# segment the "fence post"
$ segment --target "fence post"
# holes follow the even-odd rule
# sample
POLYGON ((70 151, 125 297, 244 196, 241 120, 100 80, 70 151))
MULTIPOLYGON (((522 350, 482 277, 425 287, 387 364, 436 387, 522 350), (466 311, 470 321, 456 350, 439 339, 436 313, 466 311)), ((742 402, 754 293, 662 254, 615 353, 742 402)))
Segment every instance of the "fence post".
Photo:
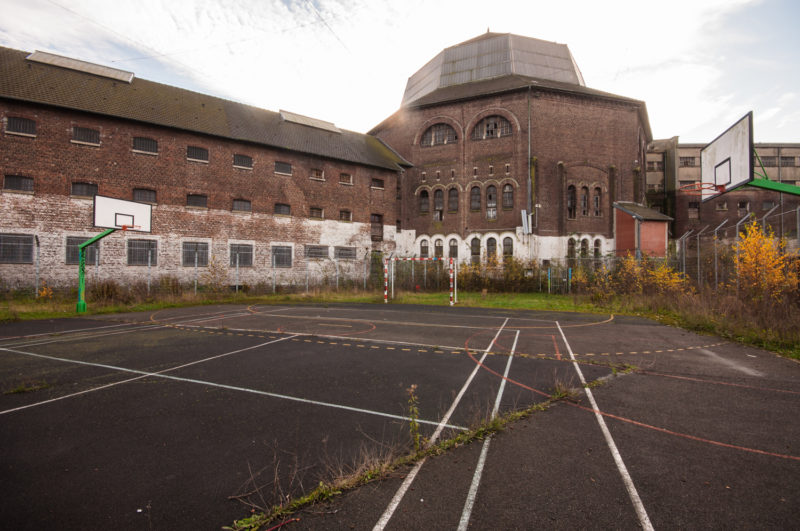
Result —
POLYGON ((271 262, 272 280, 273 294, 276 293, 276 288, 275 267, 275 260, 274 251, 271 255, 271 262))
POLYGON ((718 238, 717 233, 720 228, 727 223, 728 219, 726 217, 723 222, 714 229, 714 273, 715 283, 714 287, 717 288, 719 284, 718 275, 718 249, 717 251, 718 243, 718 238))
POLYGON ((235 293, 237 293, 238 295, 239 283, 239 253, 237 249, 236 258, 236 280, 235 293))
POLYGON ((762 232, 765 236, 767 234, 766 229, 766 220, 769 215, 779 207, 779 205, 776 205, 770 210, 766 213, 762 219, 762 232))
POLYGON ((36 257, 35 280, 35 297, 38 298, 39 296, 40 267, 40 248, 38 235, 35 235, 34 237, 36 249, 36 257))
POLYGON ((194 255, 194 294, 196 297, 197 293, 198 270, 198 253, 196 248, 194 255))
POLYGON ((306 293, 310 292, 309 291, 309 268, 310 262, 307 257, 306 262, 306 293))
POLYGON ((338 259, 334 259, 335 264, 336 280, 336 288, 337 292, 339 288, 339 273, 340 275, 339 268, 339 263, 338 259))
POLYGON ((710 226, 708 224, 696 234, 697 242, 697 283, 699 289, 703 285, 701 277, 701 263, 700 240, 700 235, 710 226))
POLYGON ((387 304, 388 302, 388 258, 384 258, 384 303, 387 304))
POLYGON ((152 253, 152 249, 148 249, 148 264, 147 285, 147 291, 148 295, 150 294, 151 290, 151 269, 152 253))
POLYGON ((395 273, 397 260, 395 258, 391 258, 390 268, 391 278, 391 294, 393 300, 395 297, 395 273))
MULTIPOLYGON (((736 264, 738 265, 739 247, 738 242, 740 238, 739 233, 740 235, 740 225, 750 217, 750 215, 748 212, 743 218, 738 221, 736 225, 735 236, 736 246, 735 244, 736 250, 736 264)), ((737 295, 739 288, 739 282, 738 267, 736 269, 736 281, 737 295)))
POLYGON ((551 267, 548 267, 547 276, 548 294, 552 293, 551 292, 551 267))

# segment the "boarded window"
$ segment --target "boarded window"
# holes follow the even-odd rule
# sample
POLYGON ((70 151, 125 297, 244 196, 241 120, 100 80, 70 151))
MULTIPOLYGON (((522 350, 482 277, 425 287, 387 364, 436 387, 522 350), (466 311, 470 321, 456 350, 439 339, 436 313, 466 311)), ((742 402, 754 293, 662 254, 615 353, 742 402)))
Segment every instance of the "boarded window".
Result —
POLYGON ((305 254, 306 258, 321 259, 325 259, 329 258, 329 250, 328 246, 314 245, 305 245, 305 254))
POLYGON ((14 117, 10 116, 7 120, 6 132, 18 134, 36 136, 36 122, 30 119, 19 117, 14 117))
POLYGON ((513 239, 510 237, 505 237, 503 240, 503 257, 511 257, 513 254, 513 239))
POLYGON ((455 239, 451 239, 449 242, 449 257, 455 259, 459 258, 458 257, 458 241, 455 239))
POLYGON ((419 209, 420 213, 428 213, 430 208, 429 193, 425 190, 421 190, 419 197, 419 209))
POLYGON ((474 265, 480 263, 480 239, 476 237, 471 240, 470 244, 471 260, 474 265))
POLYGON ((567 190, 567 215, 568 219, 575 219, 577 212, 577 200, 576 189, 574 185, 570 185, 567 190))
POLYGON ((318 219, 322 219, 324 213, 322 208, 318 207, 310 207, 309 212, 309 217, 318 219))
POLYGON ((291 215, 291 209, 290 205, 281 203, 276 203, 274 207, 274 213, 277 215, 291 215))
POLYGON ((230 244, 230 266, 233 267, 239 266, 240 267, 252 267, 253 263, 253 245, 249 244, 230 244))
MULTIPOLYGON (((79 246, 86 241, 90 239, 89 237, 80 237, 68 236, 66 240, 66 251, 65 264, 79 264, 79 246)), ((84 247, 85 257, 84 263, 88 265, 99 263, 99 241, 85 248, 84 247)))
POLYGON ((233 154, 233 165, 238 168, 253 169, 253 160, 250 156, 242 154, 233 154))
POLYGON ((73 129, 72 141, 77 142, 95 145, 100 145, 100 130, 76 126, 74 126, 73 129))
POLYGON ((371 228, 371 241, 383 241, 383 214, 370 214, 371 228))
POLYGON ((251 212, 252 210, 251 201, 244 199, 234 199, 233 201, 232 210, 240 212, 251 212))
POLYGON ((29 177, 14 175, 5 175, 4 180, 3 189, 8 190, 30 192, 34 192, 34 179, 29 177))
POLYGON ((272 249, 273 267, 280 268, 292 268, 292 247, 288 246, 273 246, 272 249))
POLYGON ((151 153, 155 154, 158 153, 158 142, 152 138, 142 137, 133 137, 133 150, 147 153, 151 153))
POLYGON ((276 161, 275 164, 275 170, 274 168, 275 173, 290 175, 292 174, 292 165, 286 162, 276 161))
POLYGON ((209 246, 207 242, 182 242, 182 266, 187 267, 193 267, 196 265, 199 267, 206 267, 208 263, 209 246))
POLYGON ((133 200, 138 202, 149 203, 156 203, 156 192, 155 190, 139 188, 135 188, 133 191, 133 200))
POLYGON ((196 146, 187 146, 187 159, 194 161, 208 162, 209 158, 209 154, 208 149, 202 147, 196 146))
POLYGON ((434 256, 438 258, 442 258, 443 256, 443 240, 439 239, 437 239, 434 244, 434 256))
POLYGON ((0 234, 0 263, 33 263, 33 255, 34 239, 33 235, 21 234, 0 234))
POLYGON ((186 205, 190 207, 203 208, 207 208, 207 196, 203 194, 187 194, 187 201, 186 205))
POLYGON ((127 241, 127 264, 131 266, 145 266, 149 265, 153 266, 157 266, 157 241, 144 239, 131 239, 127 241))
POLYGON ((98 185, 96 184, 81 182, 73 182, 71 185, 71 195, 81 197, 94 197, 98 192, 98 185))

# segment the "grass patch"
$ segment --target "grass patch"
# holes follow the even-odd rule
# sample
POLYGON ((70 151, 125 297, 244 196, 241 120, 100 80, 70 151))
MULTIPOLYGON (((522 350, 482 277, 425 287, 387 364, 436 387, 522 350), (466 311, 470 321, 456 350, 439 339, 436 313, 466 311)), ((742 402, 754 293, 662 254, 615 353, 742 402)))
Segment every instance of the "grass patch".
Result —
POLYGON ((21 394, 33 392, 40 390, 47 389, 51 387, 47 382, 43 381, 31 381, 19 384, 18 386, 3 393, 4 395, 21 394))

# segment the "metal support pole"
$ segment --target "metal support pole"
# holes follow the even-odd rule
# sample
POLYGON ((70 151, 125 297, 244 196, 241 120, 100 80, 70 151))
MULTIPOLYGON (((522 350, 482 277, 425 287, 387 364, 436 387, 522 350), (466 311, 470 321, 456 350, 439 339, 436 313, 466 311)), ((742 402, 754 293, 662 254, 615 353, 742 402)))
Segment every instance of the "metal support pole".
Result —
POLYGON ((39 293, 40 269, 40 251, 39 238, 35 234, 34 238, 35 240, 36 252, 36 256, 35 279, 35 298, 36 296, 38 299, 39 293))
POLYGON ((388 302, 388 258, 384 258, 384 303, 387 304, 388 302))
POLYGON ((276 293, 276 285, 275 264, 275 260, 274 253, 273 253, 271 258, 272 270, 272 280, 273 294, 276 293))
POLYGON ((237 250, 236 257, 236 280, 235 293, 239 294, 238 293, 239 289, 239 275, 240 255, 238 251, 237 250))
POLYGON ((334 259, 335 264, 336 280, 336 288, 337 292, 339 288, 339 277, 340 273, 339 268, 339 261, 336 259, 334 259))
POLYGON ((309 291, 309 267, 310 263, 309 260, 306 260, 306 293, 310 292, 309 291))
POLYGON ((198 273, 198 253, 196 248, 194 255, 194 293, 195 297, 197 295, 198 273))
POLYGON ((737 270, 736 274, 737 280, 736 279, 737 292, 738 294, 739 284, 738 265, 739 247, 738 243, 740 238, 740 225, 750 217, 749 213, 737 222, 736 227, 735 235, 736 245, 735 244, 736 252, 736 258, 737 270))
POLYGON ((719 229, 727 223, 728 219, 726 218, 723 222, 714 229, 714 271, 715 283, 714 287, 717 288, 719 284, 718 275, 718 238, 717 233, 719 229))
POLYGON ((455 264, 455 278, 454 293, 455 297, 454 297, 456 305, 458 302, 458 274, 459 264, 458 260, 454 260, 455 264))
POLYGON ((147 290, 148 296, 151 292, 151 277, 152 255, 152 249, 148 249, 148 267, 147 272, 148 270, 147 277, 147 290))
POLYGON ((415 261, 411 259, 411 281, 412 289, 414 289, 415 285, 415 261))
POLYGON ((390 263, 391 285, 391 291, 392 301, 395 297, 395 274, 396 262, 397 262, 395 258, 392 258, 390 263))
POLYGON ((450 298, 450 306, 454 306, 454 268, 453 259, 450 257, 449 264, 450 298))
POLYGON ((779 205, 776 205, 770 210, 766 213, 762 219, 762 232, 765 236, 767 234, 766 229, 766 220, 771 213, 777 209, 779 205))
POLYGON ((116 229, 107 229, 107 230, 79 245, 79 275, 78 296, 78 300, 76 309, 77 313, 86 313, 85 290, 85 248, 112 233, 116 231, 116 229))
POLYGON ((677 248, 680 255, 681 271, 684 275, 686 274, 685 259, 685 253, 686 255, 685 246, 685 239, 694 231, 690 229, 690 230, 680 237, 677 241, 677 248))
POLYGON ((703 283, 701 277, 701 263, 700 240, 700 236, 707 228, 708 230, 709 225, 707 225, 696 234, 697 242, 697 282, 698 288, 702 287, 703 283))

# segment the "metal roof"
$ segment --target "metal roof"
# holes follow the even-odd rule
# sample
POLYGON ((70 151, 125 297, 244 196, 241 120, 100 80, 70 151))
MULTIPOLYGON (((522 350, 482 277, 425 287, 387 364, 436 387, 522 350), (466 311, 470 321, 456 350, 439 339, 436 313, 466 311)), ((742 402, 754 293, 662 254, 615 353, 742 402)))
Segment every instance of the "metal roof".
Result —
POLYGON ((612 206, 628 214, 637 219, 644 221, 673 221, 673 218, 653 209, 647 207, 641 204, 632 202, 614 202, 612 206))
POLYGON ((0 98, 52 106, 204 134, 360 164, 395 170, 412 165, 381 141, 369 135, 343 130, 334 131, 318 126, 327 122, 316 121, 317 126, 303 125, 296 120, 285 120, 279 113, 171 86, 133 77, 129 83, 87 71, 28 60, 26 52, 0 47, 0 98))

